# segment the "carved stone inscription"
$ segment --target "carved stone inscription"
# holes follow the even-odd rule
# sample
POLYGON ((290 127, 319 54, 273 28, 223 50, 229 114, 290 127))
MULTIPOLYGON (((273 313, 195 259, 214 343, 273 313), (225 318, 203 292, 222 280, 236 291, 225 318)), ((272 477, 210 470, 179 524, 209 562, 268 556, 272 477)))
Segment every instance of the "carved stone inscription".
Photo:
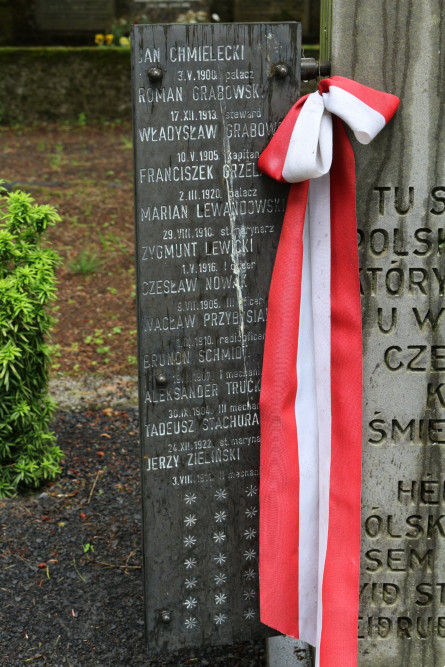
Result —
POLYGON ((259 623, 258 584, 259 393, 269 283, 287 197, 287 188, 261 176, 257 169, 257 157, 298 95, 300 37, 297 23, 199 26, 135 26, 133 38, 133 64, 139 343, 144 519, 146 623, 151 653, 189 645, 226 643, 265 635, 267 629, 259 623), (274 64, 284 61, 290 70, 285 79, 275 76, 274 64))
POLYGON ((355 146, 357 159, 357 200, 364 325, 364 390, 361 581, 360 586, 359 667, 443 667, 445 663, 445 245, 445 92, 444 7, 440 0, 419 0, 414 3, 388 3, 384 0, 333 0, 333 73, 348 76, 370 86, 399 95, 402 102, 393 120, 368 147, 355 146))
POLYGON ((362 642, 377 641, 418 642, 436 640, 445 644, 445 580, 443 567, 445 528, 445 485, 442 450, 445 444, 445 342, 443 336, 445 280, 444 262, 445 238, 445 184, 431 183, 427 190, 415 182, 405 187, 383 184, 374 186, 370 209, 373 213, 373 226, 359 229, 359 243, 363 259, 361 273, 363 294, 368 302, 367 327, 374 329, 373 337, 378 341, 375 351, 375 362, 370 382, 382 387, 381 393, 387 400, 374 400, 365 425, 365 445, 368 456, 391 455, 392 473, 388 475, 375 469, 371 479, 365 482, 365 493, 373 484, 380 497, 366 510, 363 523, 363 564, 360 596, 362 609, 359 624, 359 637, 362 642))

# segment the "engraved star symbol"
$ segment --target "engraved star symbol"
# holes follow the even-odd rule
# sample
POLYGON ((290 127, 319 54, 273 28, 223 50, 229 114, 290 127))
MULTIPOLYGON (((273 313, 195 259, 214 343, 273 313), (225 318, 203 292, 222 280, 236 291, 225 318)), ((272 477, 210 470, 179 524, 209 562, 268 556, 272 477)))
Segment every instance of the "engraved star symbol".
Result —
POLYGON ((221 552, 215 556, 214 555, 214 559, 218 565, 220 565, 224 564, 227 558, 226 555, 221 552))
POLYGON ((214 621, 216 625, 221 625, 227 621, 227 615, 222 613, 221 613, 214 615, 214 621))
POLYGON ((251 588, 253 589, 251 589, 244 591, 243 596, 245 600, 253 599, 255 597, 256 593, 255 589, 251 588))
POLYGON ((215 542, 215 543, 219 544, 223 543, 226 539, 226 536, 223 531, 218 531, 213 534, 213 538, 215 542))
POLYGON ((187 629, 190 630, 194 629, 197 625, 197 619, 194 617, 189 617, 185 619, 185 622, 184 622, 187 629))
POLYGON ((183 538, 184 546, 189 547, 191 547, 195 545, 197 540, 196 539, 193 535, 188 535, 183 538))
POLYGON ((196 577, 191 577, 185 580, 185 585, 187 589, 192 589, 197 586, 197 581, 196 577))
POLYGON ((251 506, 251 507, 246 508, 245 513, 248 518, 254 518, 256 515, 258 511, 256 507, 255 506, 251 506))
POLYGON ((257 486, 256 486, 252 484, 248 487, 247 486, 246 492, 248 497, 252 497, 256 495, 258 490, 257 486))
POLYGON ((221 512, 217 512, 214 514, 214 518, 217 523, 222 523, 227 518, 227 514, 226 511, 219 511, 221 512))
POLYGON ((254 539, 257 533, 257 531, 253 528, 249 528, 244 531, 244 536, 247 540, 251 540, 254 539))
POLYGON ((220 489, 215 492, 215 498, 219 501, 225 500, 227 497, 227 490, 225 489, 220 489))
POLYGON ((184 497, 185 501, 187 505, 190 505, 196 502, 197 498, 196 494, 194 493, 186 493, 184 497))
POLYGON ((195 558, 189 558, 184 561, 184 562, 186 569, 191 569, 196 566, 197 561, 196 560, 195 558))
POLYGON ((221 585, 225 583, 227 579, 227 575, 224 573, 217 573, 214 578, 215 582, 217 585, 221 585))
POLYGON ((225 603, 227 599, 227 595, 224 593, 214 594, 216 604, 223 604, 225 603))
POLYGON ((255 611, 251 608, 248 609, 248 610, 244 612, 244 618, 247 620, 251 620, 255 618, 255 611))
POLYGON ((185 518, 184 519, 184 523, 185 523, 187 527, 192 527, 195 525, 197 518, 196 520, 196 515, 192 514, 188 515, 187 514, 185 518))
POLYGON ((183 604, 188 608, 186 609, 192 609, 197 605, 197 601, 196 598, 192 597, 188 597, 183 604))
POLYGON ((249 549, 244 552, 244 556, 246 560, 254 560, 256 556, 256 551, 253 549, 249 549))
POLYGON ((244 572, 244 577, 248 580, 253 580, 255 577, 256 573, 254 569, 252 568, 250 568, 244 572))

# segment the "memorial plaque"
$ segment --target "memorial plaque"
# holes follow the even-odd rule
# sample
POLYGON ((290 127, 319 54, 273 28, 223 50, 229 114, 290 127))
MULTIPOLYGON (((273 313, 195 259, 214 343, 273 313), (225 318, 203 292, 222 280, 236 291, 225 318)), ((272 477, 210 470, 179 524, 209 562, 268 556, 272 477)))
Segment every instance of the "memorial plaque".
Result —
POLYGON ((364 373, 362 570, 360 588, 359 667, 443 667, 445 663, 445 280, 445 190, 444 81, 445 63, 443 2, 432 0, 392 4, 382 0, 333 0, 333 73, 351 77, 362 83, 398 95, 402 103, 393 120, 368 147, 355 146, 357 161, 358 238, 361 257, 361 279, 364 316, 364 373))
POLYGON ((287 197, 287 187, 262 176, 257 169, 258 156, 299 94, 300 25, 290 24, 168 25, 134 26, 133 38, 133 71, 140 397, 143 493, 146 626, 150 653, 202 644, 215 645, 265 636, 270 631, 259 623, 258 578, 259 397, 268 290, 287 197))
POLYGON ((36 22, 40 30, 47 31, 73 31, 104 30, 110 24, 114 17, 114 0, 36 0, 36 6, 35 10, 36 22))

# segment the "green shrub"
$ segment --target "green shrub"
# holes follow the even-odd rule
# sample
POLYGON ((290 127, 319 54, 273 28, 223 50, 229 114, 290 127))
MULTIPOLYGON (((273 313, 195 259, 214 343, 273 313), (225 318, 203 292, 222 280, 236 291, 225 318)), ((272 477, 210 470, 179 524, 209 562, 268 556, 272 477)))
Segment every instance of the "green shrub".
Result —
POLYGON ((22 192, 14 192, 8 195, 2 187, 0 193, 0 497, 15 495, 22 487, 37 487, 45 480, 53 479, 59 474, 62 452, 55 444, 55 435, 48 430, 56 403, 48 396, 48 367, 50 346, 44 341, 52 326, 53 319, 46 310, 47 304, 55 298, 55 268, 60 260, 52 249, 41 247, 40 240, 46 229, 61 218, 51 206, 35 204, 31 196, 22 192))

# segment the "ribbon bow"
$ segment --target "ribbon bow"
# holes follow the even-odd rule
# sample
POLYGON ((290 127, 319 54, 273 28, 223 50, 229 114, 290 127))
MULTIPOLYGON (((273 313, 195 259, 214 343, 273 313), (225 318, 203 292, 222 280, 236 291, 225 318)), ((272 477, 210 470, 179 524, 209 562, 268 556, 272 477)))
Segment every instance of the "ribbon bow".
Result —
POLYGON ((317 664, 326 667, 357 667, 357 634, 359 589, 362 408, 362 342, 355 199, 355 168, 353 151, 342 122, 346 122, 361 143, 368 144, 394 115, 399 99, 338 76, 319 82, 319 91, 300 99, 291 109, 257 162, 260 170, 278 181, 292 183, 270 286, 260 402, 261 430, 260 541, 260 601, 262 622, 288 635, 300 638, 317 647, 317 664))

